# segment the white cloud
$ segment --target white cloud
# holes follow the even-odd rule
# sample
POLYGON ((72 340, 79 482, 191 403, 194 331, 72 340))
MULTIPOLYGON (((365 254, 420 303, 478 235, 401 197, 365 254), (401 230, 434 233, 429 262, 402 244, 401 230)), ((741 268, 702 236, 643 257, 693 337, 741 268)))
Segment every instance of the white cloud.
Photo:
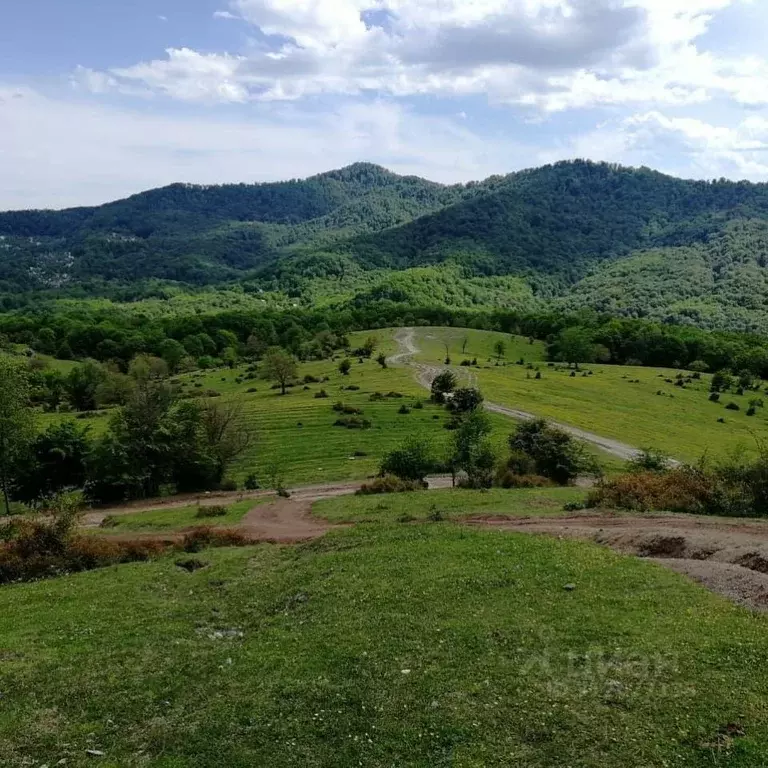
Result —
POLYGON ((54 100, 29 89, 14 89, 0 86, 0 165, 3 169, 3 183, 0 189, 0 209, 95 204, 153 187, 179 181, 198 183, 253 182, 306 176, 362 160, 376 161, 398 172, 419 175, 445 182, 467 180, 527 164, 535 157, 534 149, 511 140, 489 142, 450 119, 418 116, 392 102, 351 103, 323 112, 300 110, 292 105, 267 105, 257 108, 249 119, 216 119, 208 113, 202 116, 167 116, 116 108, 99 103, 54 100))
POLYGON ((213 19, 234 20, 238 20, 239 17, 227 10, 220 10, 213 13, 213 19))
POLYGON ((552 153, 549 160, 565 154, 633 165, 646 165, 682 177, 749 179, 756 181, 768 181, 768 117, 754 115, 733 124, 717 124, 693 117, 672 117, 657 111, 636 114, 615 122, 605 123, 568 143, 562 148, 552 153))
MULTIPOLYGON (((547 112, 603 106, 655 104, 681 105, 700 103, 724 95, 744 105, 768 105, 768 67, 764 59, 752 57, 722 59, 697 46, 700 37, 707 32, 717 11, 748 0, 399 0, 232 0, 232 8, 272 42, 250 55, 204 54, 186 49, 168 49, 167 57, 104 73, 114 90, 143 90, 191 101, 291 100, 324 93, 354 94, 372 91, 401 96, 424 94, 450 95, 487 94, 491 101, 521 105, 547 112)), ((231 11, 219 11, 216 17, 235 17, 231 11)))

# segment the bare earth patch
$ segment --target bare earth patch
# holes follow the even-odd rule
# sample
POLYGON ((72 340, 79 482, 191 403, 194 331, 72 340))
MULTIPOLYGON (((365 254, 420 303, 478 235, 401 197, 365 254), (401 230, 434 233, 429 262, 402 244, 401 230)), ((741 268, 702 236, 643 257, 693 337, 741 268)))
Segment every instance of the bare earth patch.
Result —
POLYGON ((651 559, 691 578, 708 588, 734 601, 758 610, 768 611, 768 522, 673 515, 620 516, 606 512, 601 514, 587 513, 552 519, 474 519, 467 521, 470 525, 508 531, 543 534, 593 541, 625 554, 651 559))

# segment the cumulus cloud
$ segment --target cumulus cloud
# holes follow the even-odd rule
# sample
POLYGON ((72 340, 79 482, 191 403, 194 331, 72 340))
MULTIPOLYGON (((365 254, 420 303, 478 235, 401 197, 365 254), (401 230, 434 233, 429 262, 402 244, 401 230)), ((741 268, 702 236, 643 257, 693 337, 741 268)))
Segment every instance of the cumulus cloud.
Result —
POLYGON ((52 99, 32 90, 0 86, 0 165, 3 169, 3 183, 0 189, 0 209, 97 204, 149 188, 179 181, 198 183, 252 182, 301 177, 364 160, 380 163, 400 173, 420 175, 440 181, 455 182, 519 167, 535 156, 535 149, 510 139, 488 141, 452 119, 420 116, 393 102, 348 103, 321 113, 299 109, 294 105, 264 105, 248 118, 217 119, 209 112, 197 117, 160 115, 85 101, 52 99))
POLYGON ((669 116, 655 110, 628 116, 617 121, 607 122, 584 134, 573 139, 564 146, 545 154, 548 161, 566 155, 589 157, 594 159, 627 164, 650 166, 677 176, 699 178, 747 178, 757 181, 768 181, 768 119, 756 114, 731 124, 716 123, 693 117, 669 116))
MULTIPOLYGON (((266 44, 248 55, 204 54, 186 49, 168 49, 166 57, 103 73, 114 90, 143 88, 147 94, 160 93, 184 100, 291 100, 318 94, 355 94, 372 91, 398 96, 487 94, 491 101, 521 105, 548 112, 577 108, 654 102, 673 105, 695 104, 724 94, 746 105, 768 104, 766 62, 752 58, 721 59, 696 46, 717 12, 742 0, 455 0, 231 0, 232 11, 259 30, 266 44)), ((235 16, 230 10, 216 15, 235 16)))

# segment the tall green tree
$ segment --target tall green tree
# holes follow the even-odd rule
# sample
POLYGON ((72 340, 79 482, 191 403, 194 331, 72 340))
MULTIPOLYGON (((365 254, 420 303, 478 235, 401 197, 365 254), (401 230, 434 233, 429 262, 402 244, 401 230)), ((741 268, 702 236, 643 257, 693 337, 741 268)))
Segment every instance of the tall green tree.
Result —
POLYGON ((297 367, 295 358, 285 350, 279 347, 271 347, 264 355, 262 366, 262 376, 267 379, 277 382, 281 389, 281 394, 285 395, 288 383, 297 376, 297 367))
POLYGON ((0 482, 6 514, 10 512, 10 490, 21 463, 26 455, 34 434, 33 414, 29 406, 30 389, 27 370, 22 362, 0 354, 0 482))

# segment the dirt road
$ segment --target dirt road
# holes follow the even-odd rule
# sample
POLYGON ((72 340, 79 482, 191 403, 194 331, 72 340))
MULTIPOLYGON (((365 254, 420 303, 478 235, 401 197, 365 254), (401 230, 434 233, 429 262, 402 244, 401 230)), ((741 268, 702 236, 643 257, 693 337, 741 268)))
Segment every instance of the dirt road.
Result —
MULTIPOLYGON (((415 343, 415 332, 413 328, 406 328, 398 331, 395 338, 401 350, 389 359, 390 363, 411 366, 415 371, 417 381, 426 389, 430 389, 432 381, 445 368, 414 362, 413 357, 420 351, 415 343)), ((591 444, 610 454, 623 460, 629 460, 639 455, 640 449, 615 440, 575 427, 550 420, 554 424, 564 431, 578 439, 591 444)), ((520 421, 529 421, 538 418, 535 414, 486 401, 485 408, 489 411, 520 421)), ((459 372, 470 377, 469 385, 476 386, 476 374, 469 370, 459 372)))

